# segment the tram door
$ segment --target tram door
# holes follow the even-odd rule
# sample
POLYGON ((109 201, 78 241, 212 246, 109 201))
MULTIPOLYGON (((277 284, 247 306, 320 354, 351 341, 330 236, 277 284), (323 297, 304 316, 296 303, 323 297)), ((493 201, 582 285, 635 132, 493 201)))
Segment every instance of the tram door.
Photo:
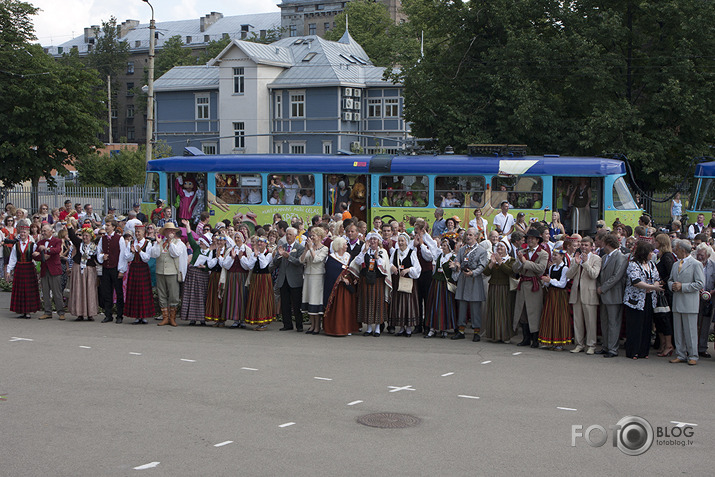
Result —
POLYGON ((325 174, 323 191, 325 195, 324 200, 325 207, 324 212, 331 215, 342 212, 340 205, 342 203, 349 207, 351 215, 360 219, 366 221, 368 216, 369 198, 369 182, 366 175, 325 174))
POLYGON ((179 194, 179 189, 187 191, 193 191, 192 195, 195 199, 183 201, 191 208, 192 214, 192 222, 202 212, 206 210, 206 202, 207 198, 206 189, 207 182, 206 173, 192 173, 188 174, 182 173, 176 174, 167 174, 167 194, 168 202, 166 205, 172 207, 172 215, 181 226, 179 215, 179 211, 181 206, 181 196, 186 194, 179 194), (177 185, 177 178, 181 177, 182 185, 177 185))
POLYGON ((559 212, 561 221, 564 225, 567 234, 579 233, 589 235, 596 233, 597 221, 604 218, 603 177, 555 177, 553 179, 553 197, 554 211, 559 212))

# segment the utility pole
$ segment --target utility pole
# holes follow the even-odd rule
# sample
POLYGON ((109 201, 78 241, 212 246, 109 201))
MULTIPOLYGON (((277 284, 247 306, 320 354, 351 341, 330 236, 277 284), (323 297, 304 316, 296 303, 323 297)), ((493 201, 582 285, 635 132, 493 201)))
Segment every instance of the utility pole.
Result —
POLYGON ((151 9, 150 32, 148 72, 148 84, 147 113, 146 157, 146 163, 152 158, 153 135, 154 115, 154 78, 153 80, 154 72, 155 40, 155 34, 156 28, 154 16, 154 8, 148 0, 142 0, 149 5, 151 9))
POLYGON ((111 76, 107 74, 107 83, 108 105, 108 122, 109 126, 108 143, 113 143, 112 124, 112 113, 111 90, 111 76))

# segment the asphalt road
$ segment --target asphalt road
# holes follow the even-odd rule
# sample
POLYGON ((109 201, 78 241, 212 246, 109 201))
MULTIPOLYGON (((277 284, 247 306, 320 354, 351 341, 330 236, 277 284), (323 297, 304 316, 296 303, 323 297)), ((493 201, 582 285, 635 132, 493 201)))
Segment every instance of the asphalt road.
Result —
MULTIPOLYGON (((214 476, 533 475, 578 474, 601 475, 712 475, 715 437, 712 403, 715 362, 703 359, 696 367, 668 364, 666 358, 633 361, 517 347, 513 345, 387 336, 339 338, 280 332, 276 323, 265 332, 181 326, 177 328, 47 320, 18 320, 8 311, 10 294, 0 292, 0 422, 1 436, 0 474, 4 476, 214 476), (578 436, 572 448, 572 425, 610 427, 626 416, 641 416, 656 428, 680 425, 679 431, 692 430, 691 445, 671 446, 656 443, 642 456, 628 456, 612 445, 610 430, 606 444, 595 448, 578 436), (401 429, 374 429, 355 422, 360 415, 384 412, 406 413, 422 419, 418 426, 401 429)), ((598 429, 591 436, 598 442, 598 429)))

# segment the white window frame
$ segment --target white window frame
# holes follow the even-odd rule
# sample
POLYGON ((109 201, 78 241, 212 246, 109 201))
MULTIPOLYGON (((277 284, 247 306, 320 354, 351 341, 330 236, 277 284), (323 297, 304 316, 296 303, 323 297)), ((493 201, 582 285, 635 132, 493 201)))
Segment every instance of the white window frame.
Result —
POLYGON ((367 118, 382 118, 382 109, 383 104, 382 102, 382 98, 369 98, 367 101, 368 111, 367 118))
POLYGON ((210 95, 206 94, 197 94, 195 97, 195 120, 210 120, 210 95))
POLYGON ((304 90, 300 91, 293 91, 289 92, 290 104, 290 119, 303 119, 307 116, 305 114, 306 102, 306 98, 305 91, 304 90))
POLYGON ((245 149, 245 122, 233 122, 234 138, 234 149, 245 149))
POLYGON ((399 98, 384 98, 384 118, 399 118, 399 98))
POLYGON ((135 69, 134 68, 134 63, 133 61, 129 61, 128 63, 127 61, 127 74, 134 74, 135 69))
POLYGON ((281 154, 282 152, 282 141, 275 141, 274 144, 274 153, 277 154, 281 154))
POLYGON ((243 95, 245 91, 245 72, 244 67, 233 67, 233 95, 243 95))
POLYGON ((214 155, 218 153, 218 146, 217 142, 203 142, 201 145, 202 152, 207 155, 214 155), (213 152, 210 151, 213 150, 213 152))
POLYGON ((329 155, 332 154, 332 141, 322 141, 322 150, 323 154, 329 155))
POLYGON ((304 141, 300 142, 289 142, 289 148, 290 154, 305 154, 306 148, 306 143, 307 142, 304 141))
POLYGON ((282 100, 282 91, 279 92, 275 94, 275 106, 274 115, 275 119, 282 119, 283 117, 282 100))

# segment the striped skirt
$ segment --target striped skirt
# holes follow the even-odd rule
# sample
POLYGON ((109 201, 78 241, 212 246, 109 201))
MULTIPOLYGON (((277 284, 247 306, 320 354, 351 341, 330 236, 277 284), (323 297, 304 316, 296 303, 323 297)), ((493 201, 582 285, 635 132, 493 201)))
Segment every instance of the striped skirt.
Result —
POLYGON ((367 284, 364 279, 360 281, 358 288, 358 315, 357 319, 358 323, 375 324, 382 324, 387 317, 387 303, 385 300, 385 280, 383 276, 377 276, 375 284, 367 284))
POLYGON ((226 318, 222 318, 221 309, 221 299, 222 301, 220 286, 220 281, 221 271, 212 271, 209 275, 206 299, 205 318, 208 321, 224 322, 226 318))
POLYGON ((450 292, 447 287, 447 282, 443 280, 433 280, 430 288, 426 306, 426 325, 431 329, 442 331, 454 329, 456 321, 456 303, 454 294, 450 292))
POLYGON ((568 299, 568 292, 564 289, 552 287, 548 287, 545 303, 542 311, 539 332, 539 341, 544 344, 549 345, 561 345, 570 343, 573 338, 568 299))
POLYGON ((496 284, 490 283, 487 296, 485 313, 483 317, 484 338, 493 341, 508 341, 514 336, 513 325, 514 295, 510 293, 508 284, 496 284))
MULTIPOLYGON (((418 280, 412 280, 412 293, 399 292, 396 285, 393 289, 391 309, 388 321, 389 325, 395 327, 411 327, 416 326, 419 316, 419 305, 417 287, 418 280)), ((399 284, 399 275, 393 275, 392 279, 392 283, 399 284)))
POLYGON ((98 314, 98 301, 96 268, 87 266, 82 274, 80 265, 76 265, 70 272, 70 293, 68 303, 68 312, 72 315, 76 316, 91 317, 98 314))
POLYGON ((223 316, 225 320, 233 320, 237 322, 244 321, 246 308, 246 290, 245 283, 249 273, 242 271, 237 272, 227 272, 226 285, 223 301, 223 316))
POLYGON ((271 275, 267 273, 254 273, 251 278, 247 296, 245 322, 251 324, 263 324, 270 323, 275 317, 275 305, 273 293, 273 283, 271 275))
POLYGON ((136 319, 144 319, 156 316, 156 312, 152 290, 150 272, 147 263, 134 261, 129 264, 129 276, 127 280, 127 285, 126 298, 124 306, 124 315, 136 319))
POLYGON ((10 311, 21 314, 26 314, 33 313, 39 310, 41 306, 38 279, 34 263, 30 262, 18 262, 14 270, 13 284, 11 298, 10 311))
POLYGON ((206 316, 205 311, 209 277, 209 273, 207 269, 198 268, 193 266, 189 266, 184 284, 180 315, 180 320, 204 321, 206 316))

